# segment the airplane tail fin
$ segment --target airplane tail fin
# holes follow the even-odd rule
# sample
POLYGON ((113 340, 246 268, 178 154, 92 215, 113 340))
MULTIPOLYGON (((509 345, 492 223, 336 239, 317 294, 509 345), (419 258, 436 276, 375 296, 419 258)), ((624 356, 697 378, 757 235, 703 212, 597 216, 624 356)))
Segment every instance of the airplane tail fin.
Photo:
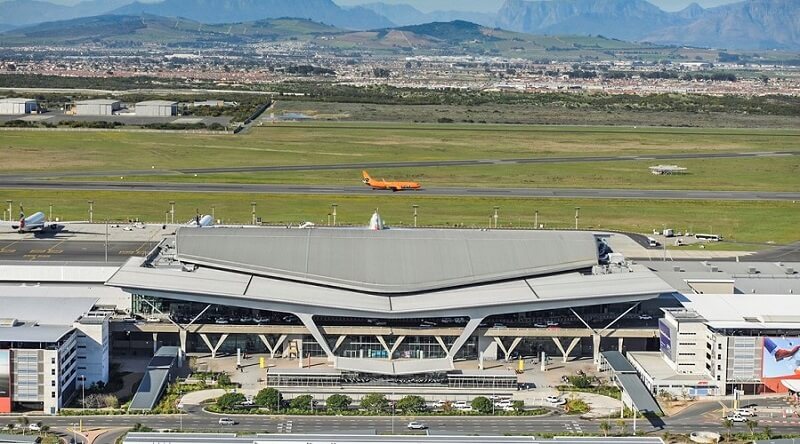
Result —
POLYGON ((368 184, 370 183, 372 179, 371 178, 367 171, 363 170, 365 171, 362 171, 362 179, 363 183, 368 184))

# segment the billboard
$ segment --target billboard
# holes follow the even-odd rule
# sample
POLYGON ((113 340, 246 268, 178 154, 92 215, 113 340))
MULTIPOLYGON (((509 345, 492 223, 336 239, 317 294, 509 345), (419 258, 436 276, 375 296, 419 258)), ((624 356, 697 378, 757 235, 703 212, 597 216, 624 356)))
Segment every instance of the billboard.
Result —
POLYGON ((0 413, 11 413, 11 369, 10 350, 0 350, 0 413))
POLYGON ((673 346, 673 340, 677 335, 677 330, 663 319, 659 319, 659 335, 660 351, 673 362, 675 362, 677 357, 677 351, 673 346))
POLYGON ((765 387, 774 392, 787 392, 788 390, 780 381, 790 379, 800 379, 800 344, 800 338, 772 337, 765 337, 763 341, 762 380, 765 387))

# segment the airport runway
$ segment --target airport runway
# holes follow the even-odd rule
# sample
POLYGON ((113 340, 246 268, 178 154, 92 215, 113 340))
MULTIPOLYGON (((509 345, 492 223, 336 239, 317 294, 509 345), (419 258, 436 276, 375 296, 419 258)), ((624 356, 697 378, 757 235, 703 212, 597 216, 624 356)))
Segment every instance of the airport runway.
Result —
POLYGON ((485 159, 459 160, 419 161, 328 164, 292 165, 248 166, 206 168, 188 168, 173 170, 156 169, 142 170, 71 171, 67 172, 44 172, 0 174, 0 185, 9 181, 37 178, 93 177, 148 176, 183 174, 206 174, 229 173, 310 171, 351 170, 389 168, 411 168, 461 166, 479 166, 513 164, 581 163, 622 161, 670 161, 690 159, 717 159, 800 156, 800 151, 777 151, 773 152, 731 152, 667 154, 616 156, 537 157, 533 158, 485 159))
MULTIPOLYGON (((80 241, 54 237, 45 239, 0 240, 0 262, 82 262, 105 263, 106 259, 105 241, 80 241)), ((107 262, 111 264, 120 264, 126 261, 130 256, 144 256, 155 246, 155 242, 120 242, 111 241, 108 245, 108 255, 107 262)))
POLYGON ((80 182, 30 181, 0 181, 0 188, 15 189, 25 189, 101 191, 177 192, 257 193, 262 194, 343 195, 365 195, 448 196, 473 197, 611 199, 734 200, 745 200, 800 201, 800 192, 756 192, 734 191, 669 190, 606 189, 544 188, 466 188, 462 187, 442 188, 427 188, 420 190, 395 193, 388 191, 376 191, 364 186, 325 186, 257 184, 203 183, 159 183, 137 182, 80 182))

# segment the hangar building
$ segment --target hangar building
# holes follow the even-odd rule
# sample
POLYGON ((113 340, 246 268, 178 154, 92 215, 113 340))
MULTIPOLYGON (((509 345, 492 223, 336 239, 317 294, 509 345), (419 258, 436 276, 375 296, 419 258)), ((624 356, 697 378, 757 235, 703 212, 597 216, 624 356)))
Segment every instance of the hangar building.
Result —
POLYGON ((19 115, 36 113, 38 110, 38 104, 35 99, 17 98, 5 98, 0 100, 0 115, 19 115))
POLYGON ((165 117, 176 116, 178 112, 178 102, 158 100, 153 100, 151 101, 145 101, 136 103, 135 110, 137 116, 150 117, 165 117))
POLYGON ((73 111, 75 115, 82 116, 111 116, 122 108, 120 101, 111 99, 95 99, 93 100, 89 100, 79 101, 74 104, 73 111))

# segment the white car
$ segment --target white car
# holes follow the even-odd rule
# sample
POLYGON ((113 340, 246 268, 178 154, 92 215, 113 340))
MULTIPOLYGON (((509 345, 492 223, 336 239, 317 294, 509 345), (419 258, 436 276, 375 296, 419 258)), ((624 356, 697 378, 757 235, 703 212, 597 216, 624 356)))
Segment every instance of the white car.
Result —
POLYGON ((747 422, 747 418, 737 413, 732 413, 725 417, 725 419, 729 420, 735 423, 743 422, 747 422))
POLYGON ((651 315, 647 314, 640 314, 638 317, 639 320, 652 320, 653 318, 651 315))
POLYGON ((151 316, 146 318, 146 322, 151 323, 160 323, 161 321, 162 320, 158 317, 154 316, 151 316))
POLYGON ((494 402, 494 406, 499 408, 510 407, 512 406, 512 400, 508 399, 503 399, 494 402))
POLYGON ((225 425, 232 426, 236 424, 236 423, 233 419, 227 418, 220 418, 218 422, 220 426, 221 425, 225 425))
POLYGON ((549 327, 555 327, 559 326, 559 323, 554 321, 547 321, 546 324, 549 327))
POLYGON ((541 323, 537 322, 538 323, 534 323, 534 327, 537 328, 546 328, 549 326, 545 323, 541 323))
POLYGON ((545 398, 546 402, 553 405, 563 405, 567 403, 568 402, 564 399, 558 396, 550 395, 545 398))
POLYGON ((742 408, 735 410, 734 414, 739 415, 743 417, 751 417, 756 416, 754 411, 752 409, 746 408, 742 408))
POLYGON ((419 422, 413 421, 408 423, 407 428, 410 430, 424 430, 428 428, 426 424, 419 422))
POLYGON ((31 431, 37 432, 41 431, 41 427, 37 424, 35 423, 31 423, 28 425, 28 429, 31 431))

